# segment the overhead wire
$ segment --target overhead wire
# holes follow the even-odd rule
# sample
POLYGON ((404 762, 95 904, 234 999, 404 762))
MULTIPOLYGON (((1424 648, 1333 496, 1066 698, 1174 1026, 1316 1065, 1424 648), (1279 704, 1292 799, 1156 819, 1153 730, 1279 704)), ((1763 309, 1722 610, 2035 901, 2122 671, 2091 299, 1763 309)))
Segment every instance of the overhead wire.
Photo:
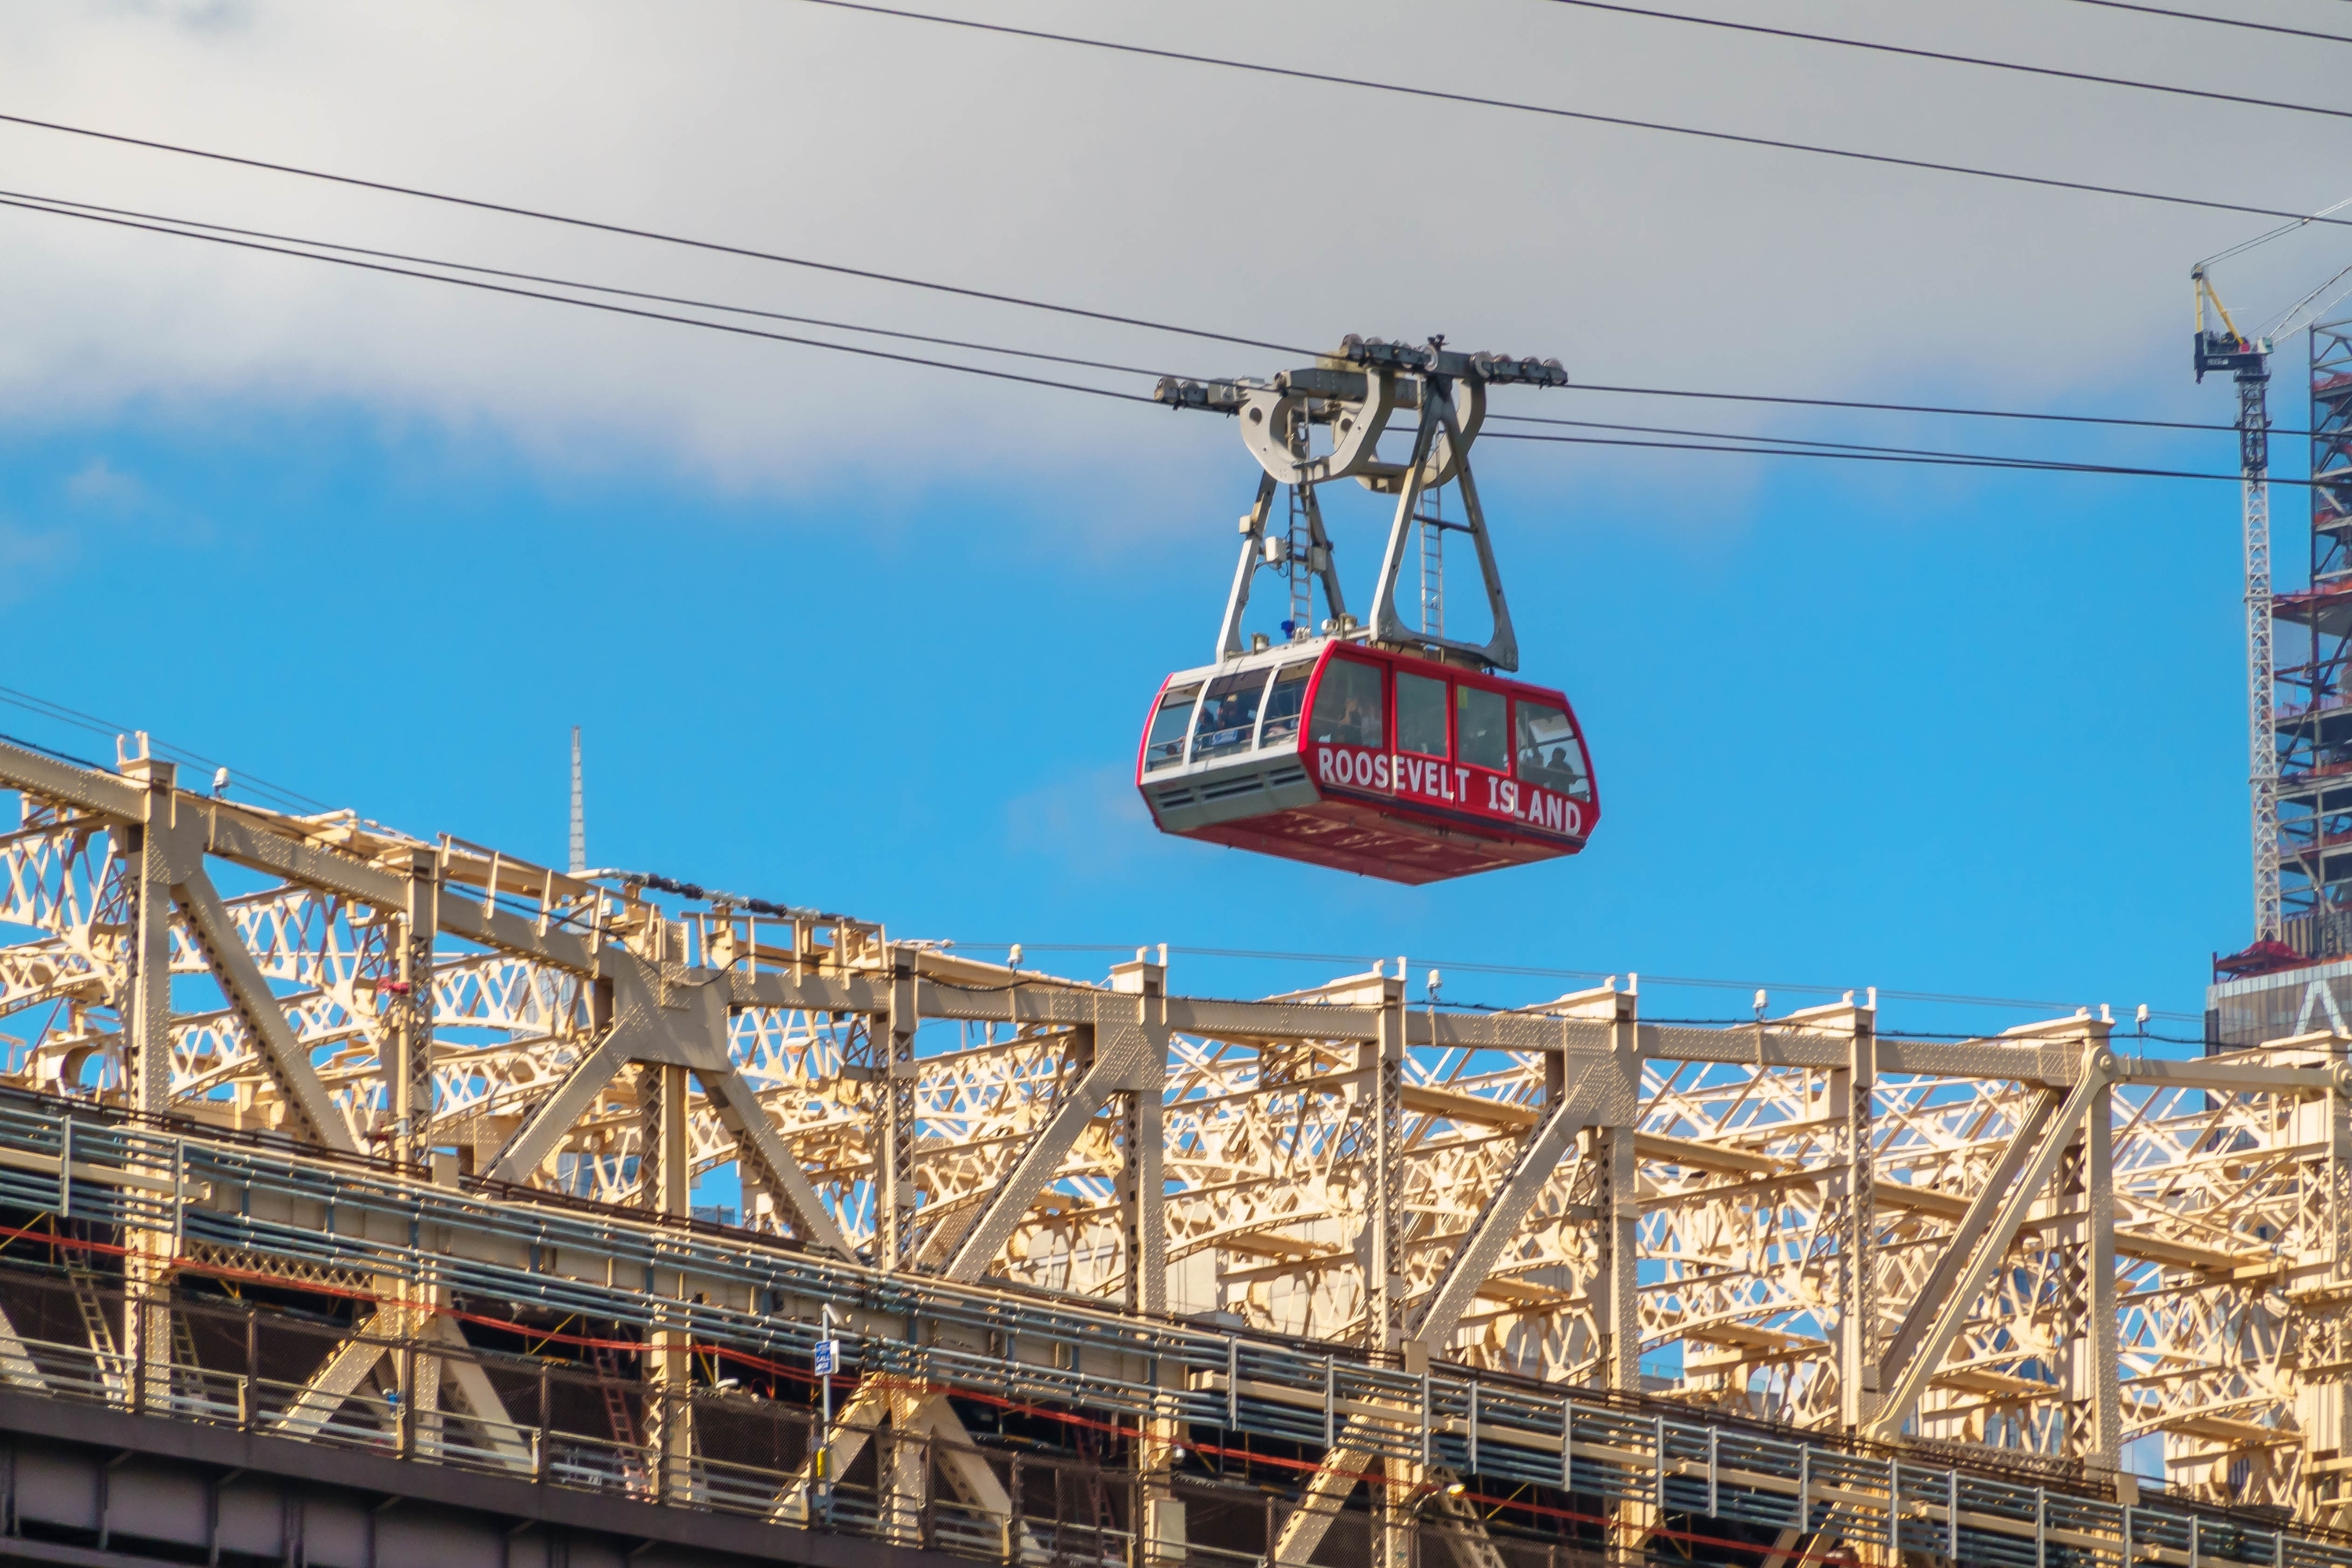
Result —
POLYGON ((2247 19, 2186 11, 2122 0, 2071 0, 2075 3, 2102 8, 2314 40, 2352 44, 2352 35, 2342 35, 2247 19))
MULTIPOLYGON (((1499 419, 1538 426, 1761 443, 1778 447, 1813 448, 1947 459, 2024 468, 2047 467, 2063 471, 2074 460, 1996 454, 1975 454, 1941 449, 1861 443, 1807 437, 1789 437, 1743 432, 1727 432, 1544 416, 1488 415, 1488 425, 1499 419)), ((1482 428, 1481 434, 1503 439, 1520 438, 1516 433, 1482 428)), ((2242 475, 2211 476, 2237 479, 2242 475)))
MULTIPOLYGON (((2043 175, 1699 127, 1245 60, 869 4, 863 0, 796 0, 801 4, 1225 69, 1589 123, 1912 170, 1990 180, 2015 184, 2207 210, 2352 227, 2352 218, 2325 217, 2294 210, 2043 175)), ((0 114, 0 122, 27 122, 0 114)))
POLYGON ((1002 370, 774 331, 733 322, 712 321, 614 302, 549 292, 476 277, 455 276, 351 256, 268 243, 226 234, 178 227, 161 221, 146 221, 11 197, 0 197, 0 207, 9 207, 384 274, 436 282, 492 293, 559 303, 614 315, 663 322, 897 363, 953 371, 981 377, 1088 394, 1101 397, 1150 404, 1155 400, 1145 395, 1002 370))
POLYGON ((2341 109, 2106 75, 2093 72, 1993 58, 1768 25, 1628 5, 1617 0, 1548 0, 1552 5, 1887 55, 2192 99, 2339 119, 2352 119, 2352 110, 2341 109))
POLYGON ((387 250, 111 206, 37 194, 0 189, 0 198, 238 237, 298 247, 568 289, 952 348, 1149 377, 1169 374, 1165 370, 1125 364, 751 307, 387 250))
MULTIPOLYGON (((782 332, 491 280, 528 276, 563 288, 648 298, 640 292, 363 247, 251 230, 60 199, 0 191, 0 206, 285 257, 868 358, 1136 403, 1157 404, 1146 394, 782 332), (404 265, 379 258, 399 254, 404 265)), ((2149 478, 2236 483, 2241 476, 2150 467, 1880 447, 1790 437, 1737 436, 1675 427, 1612 426, 1600 422, 1543 420, 1548 423, 1702 438, 1680 441, 1548 435, 1520 430, 1490 430, 1489 438, 1561 444, 2149 478)), ((1151 370, 948 339, 835 322, 841 330, 880 332, 930 342, 952 342, 973 352, 1031 355, 1150 377, 1151 370)), ((692 301, 694 308, 765 313, 748 308, 692 301)), ((2283 486, 2312 481, 2278 479, 2283 486)))
MULTIPOLYGON (((1754 438, 1715 442, 1639 440, 1627 437, 1584 437, 1516 431, 1486 431, 1481 438, 1539 443, 1899 464, 2236 483, 2242 483, 2242 475, 2126 465, 2003 458, 1958 454, 1939 456, 1840 449, 1813 449, 1754 444, 1754 438)), ((2273 477, 2268 483, 2294 488, 2340 482, 2273 477)))
MULTIPOLYGON (((1877 401, 1572 382, 1567 390, 1632 395, 1952 416, 2176 430, 2235 433, 2237 426, 2229 423, 2085 415, 1877 401)), ((2273 436, 2309 436, 2311 431, 2272 426, 2273 436)), ((1530 416, 1489 414, 1488 419, 1523 420, 1530 416)))
POLYGON ((0 113, 1 123, 456 206, 689 248, 1120 325, 1297 354, 1311 351, 1258 339, 868 268, 438 191, 16 114, 0 113))
MULTIPOLYGON (((137 732, 132 727, 111 723, 101 718, 21 689, 0 685, 0 702, 70 728, 104 737, 122 737, 137 732)), ((231 768, 231 777, 243 787, 276 800, 292 809, 327 810, 327 803, 250 773, 231 768)), ((215 771, 226 765, 215 757, 149 738, 153 752, 168 761, 179 761, 215 771)), ((37 750, 103 771, 104 765, 34 742, 19 742, 37 750)))
MULTIPOLYGON (((1309 358, 1318 351, 1226 332, 979 289, 960 285, 919 279, 593 219, 314 169, 24 116, 0 113, 0 122, 124 144, 147 150, 218 162, 274 173, 597 231, 832 272, 986 300, 1211 341, 1258 347, 1309 358)), ((2232 430, 2235 426, 2215 423, 1950 406, 1860 400, 1579 383, 1580 390, 1632 395, 1659 396, 1947 416, 2178 429, 2232 430)), ((926 21, 1128 52, 1136 52, 1187 61, 1286 76, 1300 76, 1362 88, 1399 91, 1504 108, 1515 108, 1576 118, 1597 118, 1579 111, 1551 110, 1428 89, 1407 88, 1364 79, 1342 78, 1122 44, 861 4, 847 0, 801 0, 804 3, 874 13, 893 17, 926 21)), ((1003 348, 875 328, 808 317, 791 317, 734 306, 693 300, 696 306, 742 314, 759 314, 869 334, 896 336, 948 346, 969 346, 978 351, 1128 370, 1135 368, 1071 359, 1029 351, 1003 348)), ((2352 202, 2340 203, 2318 213, 2303 213, 2177 197, 2189 205, 2286 219, 2287 223, 2273 235, 2316 223, 2352 227, 2352 218, 2332 216, 2352 202)), ((357 254, 397 258, 397 252, 371 252, 367 248, 331 242, 288 238, 288 242, 357 254)), ((433 262, 439 266, 528 281, 533 276, 457 262, 433 262)), ((175 222, 225 233, 265 236, 267 231, 249 231, 188 219, 163 219, 152 215, 138 215, 163 222, 175 222)), ((124 211, 62 198, 33 197, 60 206, 73 206, 94 212, 124 211)), ((1875 154, 1807 148, 1788 142, 1800 151, 1820 151, 1872 161, 1909 163, 1875 154)), ((624 297, 637 292, 604 285, 572 284, 577 287, 624 297)), ((1966 174, 1990 174, 2000 178, 2013 177, 1952 165, 1923 165, 1966 174)), ((1707 136, 1729 135, 1667 126, 1655 128, 1707 136)), ((2301 436, 2310 432, 2273 427, 2273 435, 2301 436)), ((646 293, 636 297, 685 303, 672 297, 646 293)), ((2095 187, 2109 194, 2130 195, 2146 195, 2106 187, 2095 187)), ((2036 176, 2013 176, 2034 183, 2052 183, 2036 176)), ((1755 140, 1730 135, 1730 140, 1755 140)))

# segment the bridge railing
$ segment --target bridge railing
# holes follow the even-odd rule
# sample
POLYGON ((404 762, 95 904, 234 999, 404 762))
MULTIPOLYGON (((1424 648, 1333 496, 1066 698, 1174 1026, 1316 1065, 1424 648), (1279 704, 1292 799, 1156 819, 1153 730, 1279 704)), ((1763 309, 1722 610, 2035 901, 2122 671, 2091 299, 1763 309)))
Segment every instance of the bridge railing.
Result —
MULTIPOLYGON (((456 1189, 282 1145, 135 1123, 86 1105, 0 1095, 0 1205, 26 1266, 0 1270, 20 1349, 0 1344, 0 1377, 63 1398, 125 1405, 167 1418, 237 1424, 570 1486, 731 1512, 773 1514, 808 1457, 816 1415, 803 1405, 708 1388, 679 1391, 703 1436, 685 1471, 648 1444, 643 1381, 613 1377, 547 1358, 501 1355, 465 1337, 519 1342, 525 1326, 475 1318, 430 1337, 373 1331, 397 1296, 508 1304, 539 1321, 593 1321, 605 1354, 633 1357, 657 1331, 803 1391, 822 1303, 855 1308, 860 1329, 843 1344, 846 1374, 1052 1413, 1130 1434, 1150 1419, 1238 1452, 1268 1439, 1311 1452, 1340 1442, 1367 1455, 1454 1470, 1504 1495, 1540 1488, 1582 1522, 1639 1506, 1759 1531, 1795 1530, 1984 1563, 2118 1563, 2158 1559, 2313 1568, 2352 1563, 2352 1544, 2319 1533, 2053 1479, 1944 1463, 1941 1451, 1881 1448, 1713 1417, 1689 1406, 1436 1367, 1420 1373, 1321 1346, 1116 1311, 1047 1294, 878 1271, 751 1235, 728 1236, 479 1185, 456 1189), (355 1382, 331 1401, 315 1392, 329 1359, 371 1346, 474 1367, 505 1412, 404 1411, 355 1382), (146 1361, 123 1350, 122 1271, 167 1237, 181 1284, 162 1303, 197 1350, 146 1361), (207 1282, 271 1284, 335 1307, 331 1319, 225 1306, 207 1282), (732 1425, 765 1431, 763 1460, 717 1437, 732 1425), (557 1255, 599 1259, 598 1278, 541 1267, 557 1255), (632 1288, 657 1266, 677 1294, 632 1288)), ((959 1553, 986 1528, 940 1499, 911 1527, 898 1505, 866 1515, 847 1476, 833 1495, 837 1527, 901 1538, 928 1527, 959 1553)), ((1039 1535, 1092 1561, 1084 1535, 1132 1530, 1132 1474, 1096 1466, 1096 1491, 1123 1501, 1084 1521, 1020 1512, 1024 1554, 1039 1535)), ((987 1457, 1021 1497, 1020 1458, 987 1457)))

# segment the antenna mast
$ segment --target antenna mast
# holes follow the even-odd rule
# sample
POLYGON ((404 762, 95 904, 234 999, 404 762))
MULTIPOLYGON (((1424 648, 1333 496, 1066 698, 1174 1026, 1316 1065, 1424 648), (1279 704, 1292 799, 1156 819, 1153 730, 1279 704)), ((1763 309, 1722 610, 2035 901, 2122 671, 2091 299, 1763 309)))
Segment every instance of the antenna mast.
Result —
POLYGON ((588 868, 585 852, 584 826, 584 807, 582 762, 581 726, 573 725, 571 733, 571 793, 569 853, 569 871, 575 876, 584 875, 588 868))

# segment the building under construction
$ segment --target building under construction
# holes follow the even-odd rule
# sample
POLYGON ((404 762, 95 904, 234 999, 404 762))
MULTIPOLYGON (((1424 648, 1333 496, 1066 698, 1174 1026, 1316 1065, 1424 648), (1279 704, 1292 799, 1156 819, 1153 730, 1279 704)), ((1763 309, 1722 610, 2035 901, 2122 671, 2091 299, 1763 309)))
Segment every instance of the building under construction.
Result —
POLYGON ((0 783, 20 807, 1 846, 0 1555, 61 1563, 1026 1564, 1544 1568, 1596 1562, 2351 1564, 2352 1078, 2331 1025, 2227 1060, 2149 1061, 2089 1015, 1957 1042, 1880 1035, 1869 995, 1732 1027, 1646 1017, 1633 977, 1508 1012, 1414 1004, 1385 964, 1258 1002, 1194 998, 1154 952, 1087 980, 968 960, 848 918, 542 867, 490 847, 399 834, 345 812, 289 816, 179 788, 170 764, 136 755, 106 771, 0 743, 0 783))
POLYGON ((2256 942, 2244 951, 2219 960, 2208 1000, 2208 1047, 2230 1050, 2314 1026, 2352 1033, 2352 320, 2312 324, 2309 336, 2310 534, 2306 586, 2272 595, 2267 504, 2269 340, 2200 330, 2199 370, 2231 371, 2239 386, 2246 521, 2256 942))

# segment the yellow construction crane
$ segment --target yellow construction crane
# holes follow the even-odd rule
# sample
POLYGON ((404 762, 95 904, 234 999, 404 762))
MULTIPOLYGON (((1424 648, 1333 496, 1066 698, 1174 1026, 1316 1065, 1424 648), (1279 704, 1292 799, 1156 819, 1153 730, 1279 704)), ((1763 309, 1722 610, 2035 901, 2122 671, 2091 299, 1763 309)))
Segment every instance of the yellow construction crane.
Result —
POLYGON ((2267 391, 2272 339, 2242 334, 2216 290, 2206 262, 2192 268, 2195 312, 2194 368, 2200 383, 2209 371, 2231 373, 2238 386, 2244 551, 2251 811, 2254 879, 2254 933, 2247 956, 2256 956, 2282 942, 2283 926, 2277 796, 2278 769, 2273 691, 2274 670, 2267 475, 2268 449, 2267 391), (2208 305, 2218 328, 2209 324, 2208 305))

